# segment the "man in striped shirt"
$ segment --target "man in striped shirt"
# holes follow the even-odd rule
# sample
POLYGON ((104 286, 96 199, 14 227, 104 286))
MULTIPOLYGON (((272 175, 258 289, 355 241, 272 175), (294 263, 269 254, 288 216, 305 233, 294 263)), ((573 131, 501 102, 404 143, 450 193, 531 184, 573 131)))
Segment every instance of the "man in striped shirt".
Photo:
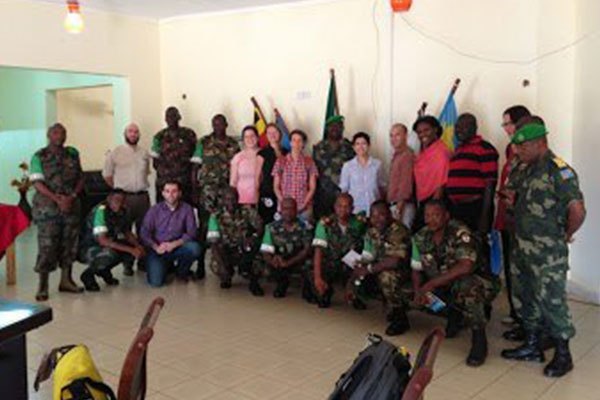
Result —
POLYGON ((493 200, 498 177, 498 153, 494 146, 477 134, 478 130, 477 120, 473 114, 465 113, 459 116, 455 128, 456 135, 460 143, 451 159, 450 164, 446 192, 450 205, 452 217, 462 221, 472 230, 481 234, 487 234, 490 230, 493 217, 493 200))

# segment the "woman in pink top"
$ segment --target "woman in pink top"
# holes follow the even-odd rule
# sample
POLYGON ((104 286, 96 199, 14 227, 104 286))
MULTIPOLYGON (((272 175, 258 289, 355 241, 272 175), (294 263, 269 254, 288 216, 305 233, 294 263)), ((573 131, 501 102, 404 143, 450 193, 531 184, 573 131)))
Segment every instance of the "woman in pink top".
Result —
POLYGON ((438 120, 432 116, 424 116, 419 118, 413 125, 413 129, 418 135, 421 145, 421 152, 417 155, 414 165, 414 173, 416 192, 416 197, 418 204, 417 214, 413 226, 413 231, 417 231, 424 226, 424 206, 427 201, 431 199, 442 199, 444 195, 444 188, 447 182, 451 153, 447 146, 440 138, 442 134, 442 127, 438 120))
POLYGON ((258 132, 254 126, 249 125, 244 128, 242 132, 242 136, 244 144, 244 149, 235 155, 231 162, 230 185, 238 190, 239 199, 239 204, 246 205, 257 205, 259 197, 259 190, 262 166, 264 161, 262 157, 258 155, 259 147, 258 148, 259 138, 258 132))

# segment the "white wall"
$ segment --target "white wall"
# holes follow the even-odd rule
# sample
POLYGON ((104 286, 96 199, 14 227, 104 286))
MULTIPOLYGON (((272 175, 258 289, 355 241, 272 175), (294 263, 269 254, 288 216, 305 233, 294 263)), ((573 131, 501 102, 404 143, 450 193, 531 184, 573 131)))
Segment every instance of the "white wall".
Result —
POLYGON ((141 122, 144 143, 149 144, 151 135, 162 125, 158 24, 154 21, 138 18, 127 17, 84 9, 86 26, 86 30, 79 35, 70 35, 65 32, 62 25, 65 13, 65 6, 31 1, 0 0, 0 65, 16 66, 117 75, 127 77, 130 84, 131 103, 124 106, 131 108, 132 119, 141 122))

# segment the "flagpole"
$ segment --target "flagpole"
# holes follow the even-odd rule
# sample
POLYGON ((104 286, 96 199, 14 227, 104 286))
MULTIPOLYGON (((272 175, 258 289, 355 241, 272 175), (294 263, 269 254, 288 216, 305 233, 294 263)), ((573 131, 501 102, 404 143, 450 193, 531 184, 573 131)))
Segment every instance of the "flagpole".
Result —
POLYGON ((251 98, 252 103, 259 113, 261 118, 266 122, 266 120, 264 116, 264 114, 257 101, 253 95, 251 98))
POLYGON ((337 85, 335 77, 335 71, 332 67, 330 70, 330 76, 333 82, 333 86, 334 90, 333 89, 334 95, 335 103, 335 115, 340 115, 339 109, 339 105, 337 91, 337 85))
POLYGON ((461 82, 461 79, 459 78, 457 78, 454 83, 449 94, 453 96, 456 92, 461 82))
POLYGON ((428 104, 427 102, 423 102, 417 113, 417 114, 419 118, 425 115, 428 104))

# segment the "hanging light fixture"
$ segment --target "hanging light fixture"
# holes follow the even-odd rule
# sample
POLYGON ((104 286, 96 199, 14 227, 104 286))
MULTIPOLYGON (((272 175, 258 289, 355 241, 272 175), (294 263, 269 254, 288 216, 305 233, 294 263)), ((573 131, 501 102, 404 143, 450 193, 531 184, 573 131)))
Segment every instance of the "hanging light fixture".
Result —
POLYGON ((77 34, 81 32, 84 27, 84 22, 80 10, 80 6, 78 0, 67 0, 67 6, 68 12, 65 18, 64 22, 64 26, 66 31, 73 34, 77 34))

